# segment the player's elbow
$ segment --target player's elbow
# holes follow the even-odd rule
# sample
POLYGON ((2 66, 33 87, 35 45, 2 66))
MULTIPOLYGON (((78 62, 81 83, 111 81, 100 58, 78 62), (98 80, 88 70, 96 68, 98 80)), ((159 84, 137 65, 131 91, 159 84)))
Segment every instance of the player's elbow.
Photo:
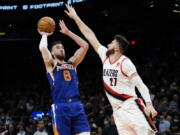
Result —
POLYGON ((86 43, 83 45, 83 48, 86 52, 89 48, 89 45, 90 44, 86 43))
POLYGON ((42 52, 43 51, 43 47, 39 46, 39 50, 42 52))

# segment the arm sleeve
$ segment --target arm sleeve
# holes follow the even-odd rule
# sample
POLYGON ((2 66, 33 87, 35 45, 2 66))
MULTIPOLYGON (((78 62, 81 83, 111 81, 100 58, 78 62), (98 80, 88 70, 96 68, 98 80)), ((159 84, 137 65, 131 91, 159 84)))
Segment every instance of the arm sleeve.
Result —
MULTIPOLYGON (((135 76, 131 79, 131 81, 138 89, 138 90, 145 101, 146 102, 150 102, 151 100, 148 88, 147 87, 143 82, 139 75, 135 76)), ((131 76, 132 74, 137 72, 135 65, 134 65, 130 59, 126 59, 122 64, 122 69, 124 73, 128 76, 131 76)))
POLYGON ((42 35, 42 37, 40 41, 39 48, 39 49, 41 52, 44 62, 50 62, 48 61, 52 60, 52 56, 49 50, 48 51, 48 47, 47 36, 46 35, 42 35))
POLYGON ((138 90, 145 101, 146 102, 151 102, 150 93, 149 95, 149 90, 146 85, 145 85, 140 77, 141 76, 136 76, 131 79, 131 80, 134 85, 138 88, 138 90))
POLYGON ((47 40, 47 36, 46 35, 42 35, 42 37, 40 41, 39 48, 40 50, 44 48, 47 49, 48 48, 47 45, 48 45, 47 40))
POLYGON ((108 49, 106 47, 102 46, 100 46, 97 51, 98 54, 101 59, 102 62, 104 62, 104 60, 105 60, 107 56, 106 57, 106 53, 108 49))
POLYGON ((137 72, 136 69, 136 68, 130 59, 126 58, 122 63, 121 67, 122 65, 122 72, 128 76, 130 76, 134 73, 137 72))

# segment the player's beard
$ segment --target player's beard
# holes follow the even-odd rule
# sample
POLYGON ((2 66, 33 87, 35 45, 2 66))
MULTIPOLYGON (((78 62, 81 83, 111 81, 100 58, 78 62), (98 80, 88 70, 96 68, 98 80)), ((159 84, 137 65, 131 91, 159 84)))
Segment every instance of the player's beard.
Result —
POLYGON ((56 58, 62 61, 63 60, 65 60, 65 55, 57 55, 56 58))
POLYGON ((65 60, 65 52, 61 51, 59 53, 55 54, 55 56, 58 60, 62 61, 65 60))
POLYGON ((109 49, 106 53, 107 58, 108 57, 115 52, 114 49, 109 49))

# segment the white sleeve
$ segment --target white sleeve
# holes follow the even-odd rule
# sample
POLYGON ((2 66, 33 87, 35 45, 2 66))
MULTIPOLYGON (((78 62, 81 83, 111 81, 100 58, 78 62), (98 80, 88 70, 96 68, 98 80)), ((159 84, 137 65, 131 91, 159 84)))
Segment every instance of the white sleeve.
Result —
MULTIPOLYGON (((146 102, 150 102, 151 100, 149 92, 149 90, 145 84, 143 82, 139 75, 138 76, 134 76, 131 80, 131 81, 138 89, 138 90, 145 101, 146 102)), ((122 70, 127 76, 131 76, 132 74, 137 72, 136 69, 135 65, 133 64, 131 60, 126 58, 123 62, 122 65, 122 70)))
POLYGON ((102 61, 103 63, 104 61, 105 60, 107 56, 106 57, 106 53, 108 49, 106 47, 102 46, 100 46, 97 51, 98 54, 102 61))
POLYGON ((136 76, 132 78, 131 81, 138 89, 138 90, 145 101, 146 102, 151 102, 150 93, 149 95, 149 90, 146 85, 145 85, 140 77, 141 76, 136 76))
POLYGON ((48 61, 52 60, 52 56, 49 50, 48 49, 48 45, 47 36, 46 35, 42 35, 42 37, 40 41, 39 48, 42 54, 42 55, 44 62, 50 62, 48 61))
POLYGON ((130 59, 126 58, 122 63, 121 67, 122 65, 122 72, 126 74, 127 76, 131 76, 133 73, 137 72, 136 69, 136 68, 130 59))
POLYGON ((39 48, 40 50, 44 48, 47 49, 48 47, 47 48, 48 45, 47 40, 47 36, 46 35, 42 35, 42 37, 40 41, 39 48))

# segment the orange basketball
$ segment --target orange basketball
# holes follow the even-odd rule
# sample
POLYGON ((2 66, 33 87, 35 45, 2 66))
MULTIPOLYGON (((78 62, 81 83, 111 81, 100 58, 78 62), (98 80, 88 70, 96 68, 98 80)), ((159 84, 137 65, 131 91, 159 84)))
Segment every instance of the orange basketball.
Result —
POLYGON ((40 19, 37 24, 37 28, 42 32, 45 32, 50 33, 55 31, 55 29, 56 25, 54 20, 53 19, 53 18, 47 16, 45 17, 40 18, 40 19))

